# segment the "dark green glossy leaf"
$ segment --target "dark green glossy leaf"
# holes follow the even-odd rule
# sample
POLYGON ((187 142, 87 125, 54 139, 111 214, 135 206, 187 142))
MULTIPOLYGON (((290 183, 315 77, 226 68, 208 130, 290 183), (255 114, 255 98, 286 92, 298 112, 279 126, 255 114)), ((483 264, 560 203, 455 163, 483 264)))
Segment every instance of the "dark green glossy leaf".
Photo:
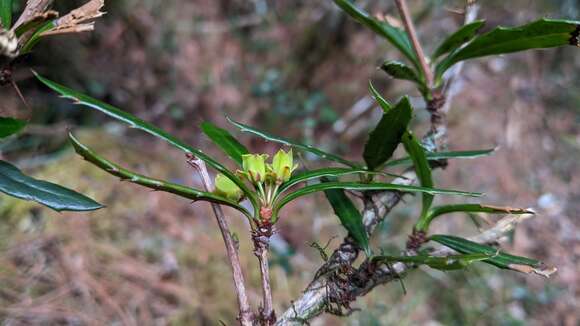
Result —
POLYGON ((547 277, 556 271, 555 268, 545 266, 541 261, 525 257, 517 256, 505 253, 493 247, 481 244, 459 237, 448 235, 433 235, 428 239, 437 242, 458 252, 465 254, 485 254, 493 256, 486 260, 484 262, 495 266, 502 269, 508 269, 526 273, 535 273, 547 277))
POLYGON ((533 210, 528 209, 505 207, 501 207, 479 204, 453 204, 449 205, 446 205, 434 207, 429 211, 424 220, 419 221, 416 226, 417 230, 427 231, 431 222, 436 218, 445 214, 460 212, 471 213, 480 213, 503 214, 536 214, 533 210))
POLYGON ((379 167, 391 157, 401 140, 403 134, 407 128, 412 116, 412 108, 407 97, 403 97, 395 107, 385 113, 373 131, 370 132, 369 137, 364 149, 363 156, 369 170, 374 170, 379 167))
POLYGON ((428 188, 417 186, 404 185, 385 183, 370 183, 348 182, 326 182, 307 186, 297 190, 289 194, 280 200, 276 205, 276 210, 278 210, 291 201, 302 196, 321 191, 332 189, 340 189, 364 191, 366 190, 389 191, 414 192, 449 195, 456 195, 476 197, 482 196, 484 194, 469 192, 432 188, 428 188))
MULTIPOLYGON (((403 135, 402 139, 405 149, 410 156, 413 162, 414 168, 420 184, 422 187, 431 188, 433 187, 433 183, 431 169, 425 153, 425 150, 413 134, 409 130, 403 135)), ((426 193, 422 193, 422 211, 420 220, 426 218, 427 213, 433 201, 434 197, 432 194, 426 193)))
POLYGON ((12 22, 12 0, 0 0, 0 20, 2 24, 2 26, 5 30, 9 30, 11 26, 12 22))
MULTIPOLYGON (((492 154, 496 149, 464 151, 434 152, 427 152, 426 154, 429 161, 435 160, 448 159, 470 159, 488 156, 492 154)), ((410 157, 388 161, 383 167, 389 167, 403 165, 408 165, 413 163, 410 157)))
POLYGON ((217 145, 233 160, 240 166, 242 166, 242 155, 250 153, 244 145, 243 145, 236 139, 226 130, 218 127, 208 122, 204 122, 201 126, 203 132, 217 145))
POLYGON ((421 91, 425 90, 426 88, 425 84, 421 80, 417 74, 412 68, 408 66, 403 63, 396 61, 387 61, 381 65, 381 69, 387 73, 387 74, 393 78, 403 80, 407 80, 415 83, 420 86, 421 91))
POLYGON ((423 255, 413 256, 377 256, 373 257, 373 262, 384 262, 388 263, 397 262, 401 262, 406 264, 421 265, 426 265, 432 268, 445 271, 450 270, 458 270, 463 269, 475 262, 486 260, 494 256, 488 254, 479 253, 475 254, 453 255, 443 257, 423 255))
POLYGON ((448 36, 439 46, 435 51, 432 56, 433 60, 441 56, 442 55, 455 50, 467 42, 474 38, 478 31, 482 28, 486 21, 481 20, 477 20, 469 24, 464 25, 455 32, 448 36))
POLYGON ((230 179, 240 187, 256 207, 257 201, 254 193, 245 185, 243 181, 221 164, 201 151, 188 145, 165 131, 128 113, 110 105, 99 101, 81 93, 49 80, 35 73, 36 77, 43 83, 50 88, 60 94, 65 98, 73 100, 77 103, 102 112, 116 119, 125 123, 134 128, 142 130, 154 136, 163 140, 189 154, 191 154, 200 159, 230 179))
POLYGON ((229 122, 236 126, 243 132, 248 132, 255 135, 260 137, 266 140, 276 142, 288 146, 314 154, 324 159, 332 161, 356 168, 360 167, 357 163, 349 161, 336 155, 325 152, 319 149, 309 145, 306 145, 293 141, 289 139, 273 135, 269 133, 244 124, 235 121, 229 118, 227 118, 229 122))
POLYGON ((419 67, 419 63, 408 38, 406 32, 401 29, 392 26, 386 22, 382 22, 374 18, 366 12, 356 6, 350 0, 334 0, 335 3, 345 12, 350 16, 376 33, 389 41, 393 45, 408 59, 412 62, 415 67, 419 67))
POLYGON ((7 117, 0 117, 0 139, 5 138, 9 136, 19 132, 20 131, 26 126, 27 122, 23 120, 16 119, 7 117))
POLYGON ((361 214, 348 196, 340 189, 331 189, 324 192, 335 213, 338 217, 341 223, 349 233, 350 236, 356 241, 360 248, 364 250, 368 257, 370 255, 369 240, 364 226, 361 214))
POLYGON ((577 33, 580 28, 580 21, 546 19, 542 19, 522 26, 514 27, 498 27, 487 33, 477 36, 465 46, 452 52, 436 66, 436 76, 439 81, 444 72, 456 63, 464 60, 493 55, 517 52, 532 49, 539 49, 557 47, 567 45, 578 45, 578 35, 577 33))
POLYGON ((118 177, 123 180, 156 190, 175 194, 181 197, 197 201, 208 201, 228 206, 235 208, 243 213, 251 219, 250 213, 238 204, 225 198, 209 192, 202 191, 185 186, 161 180, 148 177, 128 170, 100 156, 91 149, 81 143, 71 134, 68 135, 76 152, 86 160, 101 169, 112 175, 118 177))
POLYGON ((17 168, 9 163, 4 161, 0 161, 0 191, 6 194, 17 198, 34 201, 57 211, 92 211, 103 207, 102 205, 87 197, 74 191, 53 183, 35 179, 25 175, 17 168))
POLYGON ((385 114, 386 113, 392 109, 392 106, 390 102, 389 102, 381 96, 379 92, 374 88, 373 84, 369 80, 369 90, 374 99, 380 106, 383 110, 385 114))

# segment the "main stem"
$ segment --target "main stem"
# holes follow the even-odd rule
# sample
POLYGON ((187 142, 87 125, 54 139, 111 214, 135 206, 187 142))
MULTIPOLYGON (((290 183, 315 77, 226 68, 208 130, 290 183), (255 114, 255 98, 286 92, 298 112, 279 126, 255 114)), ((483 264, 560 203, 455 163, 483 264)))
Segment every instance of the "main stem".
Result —
POLYGON ((271 225, 260 226, 254 233, 252 237, 254 244, 254 253, 258 259, 260 267, 262 288, 263 305, 262 307, 260 319, 261 324, 266 326, 273 325, 277 321, 273 307, 273 302, 270 281, 268 256, 269 244, 270 238, 272 234, 272 230, 271 225))
POLYGON ((400 15, 405 29, 410 39, 413 48, 416 54, 420 64, 423 73, 425 77, 428 88, 431 89, 433 86, 433 79, 434 79, 432 71, 428 65, 426 57, 419 41, 405 0, 395 0, 400 15))
MULTIPOLYGON (((237 249, 233 239, 226 219, 222 209, 219 204, 212 203, 211 205, 214 213, 225 244, 227 256, 232 269, 234 283, 237 295, 238 303, 240 311, 239 318, 240 324, 243 326, 253 326, 253 317, 246 291, 244 278, 237 249)), ((196 158, 190 158, 188 162, 198 171, 201 177, 206 191, 211 191, 213 187, 210 177, 205 164, 203 161, 196 158)))

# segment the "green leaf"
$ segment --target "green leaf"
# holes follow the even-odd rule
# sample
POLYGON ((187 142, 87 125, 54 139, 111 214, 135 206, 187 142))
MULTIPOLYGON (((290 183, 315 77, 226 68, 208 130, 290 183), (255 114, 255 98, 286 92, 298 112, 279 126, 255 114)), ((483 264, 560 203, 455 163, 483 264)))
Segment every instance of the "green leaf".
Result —
POLYGON ((218 127, 209 122, 203 122, 201 126, 203 132, 217 145, 233 160, 240 166, 242 166, 242 155, 249 153, 248 149, 243 145, 236 139, 226 130, 218 127))
POLYGON ((32 35, 28 41, 24 44, 19 52, 23 54, 29 53, 35 45, 39 42, 43 35, 41 34, 52 29, 56 26, 53 21, 49 21, 41 24, 40 26, 32 24, 30 25, 26 24, 19 27, 17 31, 25 28, 38 28, 32 35))
POLYGON ((356 242, 360 248, 364 250, 367 256, 371 255, 369 244, 369 240, 363 222, 363 217, 351 200, 341 189, 331 189, 325 191, 325 195, 339 219, 341 223, 349 233, 349 234, 356 242))
MULTIPOLYGON (((455 159, 453 158, 462 159, 470 159, 488 156, 492 154, 496 149, 492 149, 463 151, 435 152, 427 152, 426 154, 429 161, 435 160, 448 159, 455 159)), ((414 163, 410 157, 403 158, 389 161, 383 167, 389 167, 403 165, 408 165, 414 163)))
POLYGON ((464 60, 493 55, 517 52, 532 49, 539 49, 557 47, 567 45, 578 45, 578 32, 580 29, 580 21, 543 19, 521 26, 515 27, 498 27, 487 33, 477 36, 473 40, 463 47, 452 52, 436 66, 436 76, 439 81, 444 72, 456 63, 464 60))
POLYGON ((414 256, 376 256, 372 258, 373 262, 384 262, 388 263, 397 262, 401 262, 406 264, 421 265, 426 265, 432 268, 440 270, 456 270, 463 269, 475 262, 484 261, 494 256, 493 255, 479 253, 475 254, 453 255, 443 257, 437 256, 420 255, 414 256))
MULTIPOLYGON (((403 135, 402 139, 405 149, 410 156, 413 162, 414 168, 420 184, 422 187, 431 188, 433 187, 433 183, 431 169, 425 153, 424 149, 414 135, 409 130, 403 135)), ((422 211, 420 220, 424 219, 433 201, 434 197, 432 194, 426 193, 422 193, 422 211)))
POLYGON ((21 199, 34 201, 57 211, 92 211, 103 207, 102 205, 87 197, 79 193, 56 184, 45 181, 35 179, 25 175, 17 168, 9 163, 4 161, 0 161, 0 191, 8 195, 21 199))
POLYGON ((422 92, 426 91, 427 88, 425 84, 416 73, 413 69, 403 63, 396 61, 388 61, 381 64, 381 69, 387 73, 387 74, 393 78, 403 80, 407 80, 416 83, 419 87, 422 92))
POLYGON ((555 268, 545 266, 541 261, 525 257, 517 256, 505 253, 493 247, 481 244, 459 237, 447 235, 433 235, 428 239, 437 242, 460 253, 467 254, 483 254, 494 255, 486 260, 484 262, 495 266, 502 269, 508 269, 526 273, 535 273, 547 277, 548 277, 557 270, 555 268))
POLYGON ((255 135, 260 137, 266 140, 275 142, 298 149, 304 151, 309 152, 324 159, 336 162, 345 165, 356 168, 361 167, 356 163, 352 162, 333 154, 328 153, 309 145, 305 145, 291 140, 289 139, 273 135, 269 133, 252 127, 235 121, 227 117, 228 121, 237 127, 243 132, 248 132, 255 135))
POLYGON ((366 190, 389 191, 414 192, 418 192, 434 194, 453 195, 458 195, 476 197, 482 196, 484 194, 469 192, 432 188, 428 188, 417 186, 383 183, 370 183, 348 182, 326 182, 322 183, 306 186, 291 193, 279 200, 276 206, 276 211, 293 200, 312 193, 333 189, 340 189, 364 191, 366 190))
POLYGON ((5 138, 9 136, 19 132, 20 131, 26 126, 27 122, 23 120, 16 119, 8 117, 0 117, 0 139, 5 138))
POLYGON ((393 45, 408 59, 412 62, 415 67, 419 68, 419 63, 408 37, 405 31, 395 27, 386 22, 382 22, 370 16, 367 12, 357 7, 350 0, 334 0, 335 3, 345 12, 360 23, 371 29, 372 31, 388 40, 393 45))
POLYGON ((434 60, 442 55, 455 50, 467 42, 474 38, 478 31, 482 28, 486 21, 481 20, 477 20, 473 22, 465 25, 464 25, 455 32, 448 36, 439 46, 432 55, 432 59, 434 60))
POLYGON ((196 201, 208 201, 223 205, 229 206, 234 208, 245 214, 247 217, 252 218, 249 212, 237 203, 215 194, 198 190, 185 186, 161 180, 148 177, 128 170, 100 156, 91 149, 81 143, 71 134, 68 135, 76 152, 86 160, 106 172, 119 178, 145 187, 178 195, 178 196, 196 201))
MULTIPOLYGON (((279 193, 281 193, 293 186, 299 183, 304 182, 315 179, 326 177, 335 177, 353 174, 369 174, 369 170, 361 169, 343 168, 333 167, 328 168, 324 168, 312 170, 301 171, 292 176, 288 182, 283 183, 279 189, 279 193)), ((383 174, 381 173, 376 173, 370 172, 373 174, 383 174)))
POLYGON ((12 0, 0 0, 0 20, 2 24, 2 26, 5 30, 9 30, 11 26, 12 22, 12 0))
POLYGON ((49 80, 39 75, 34 72, 36 77, 43 83, 50 88, 60 94, 65 98, 73 100, 77 103, 102 112, 116 119, 125 123, 134 128, 142 130, 154 136, 163 140, 189 154, 191 154, 200 159, 230 179, 239 186, 255 207, 257 207, 257 200, 254 193, 233 173, 224 166, 198 149, 192 147, 163 130, 128 113, 110 105, 99 101, 81 93, 49 80))
POLYGON ((430 209, 424 220, 419 221, 416 226, 416 230, 427 231, 429 226, 434 219, 445 214, 460 212, 471 213, 480 213, 503 214, 536 214, 533 210, 528 209, 505 207, 501 207, 479 204, 453 204, 449 205, 446 205, 434 207, 430 209))
POLYGON ((401 140, 401 138, 407 127, 412 117, 412 108, 407 97, 403 97, 395 107, 385 113, 373 131, 370 132, 369 137, 364 149, 363 156, 369 170, 374 170, 379 167, 391 157, 401 140))
POLYGON ((392 105, 387 100, 382 97, 378 91, 374 88, 373 84, 369 80, 369 90, 371 93, 374 99, 380 106, 383 110, 385 114, 386 113, 392 109, 392 105))
POLYGON ((281 193, 293 186, 299 183, 304 182, 311 180, 318 179, 326 177, 336 177, 354 174, 377 175, 381 175, 395 177, 402 177, 402 176, 394 174, 382 172, 375 172, 364 169, 341 168, 335 167, 328 168, 324 168, 312 170, 301 171, 297 173, 287 182, 282 184, 278 192, 281 193))

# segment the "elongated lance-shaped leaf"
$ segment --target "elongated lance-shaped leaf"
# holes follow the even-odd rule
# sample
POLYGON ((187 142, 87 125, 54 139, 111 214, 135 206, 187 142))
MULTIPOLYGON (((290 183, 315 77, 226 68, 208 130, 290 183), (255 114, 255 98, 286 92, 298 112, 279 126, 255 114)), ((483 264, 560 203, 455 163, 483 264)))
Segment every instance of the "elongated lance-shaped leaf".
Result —
POLYGON ((2 26, 5 30, 9 30, 11 26, 12 22, 12 0, 0 0, 0 20, 2 24, 2 26))
POLYGON ((317 192, 332 189, 339 189, 363 191, 369 190, 388 191, 415 192, 449 195, 457 195, 474 197, 478 197, 484 195, 481 193, 469 192, 432 188, 428 188, 417 186, 405 185, 386 183, 379 183, 375 182, 371 183, 347 182, 326 182, 322 183, 306 186, 293 192, 282 198, 275 204, 275 208, 276 212, 291 201, 303 196, 317 192))
POLYGON ((9 136, 17 133, 23 129, 26 126, 27 122, 23 120, 7 117, 0 117, 0 139, 5 138, 9 136))
POLYGON ((163 140, 187 153, 191 154, 204 161, 210 166, 230 179, 239 186, 255 207, 257 207, 257 200, 254 193, 233 173, 224 166, 200 150, 192 147, 163 130, 128 113, 110 105, 99 101, 81 93, 49 80, 35 73, 36 77, 43 83, 50 88, 60 94, 65 98, 73 100, 77 103, 102 112, 116 119, 125 123, 134 128, 142 130, 154 136, 163 140))
MULTIPOLYGON (((421 145, 415 136, 408 130, 403 136, 402 139, 405 149, 412 159, 415 171, 420 184, 422 187, 433 188, 433 183, 431 169, 423 147, 421 145)), ((434 198, 433 194, 423 193, 422 196, 422 212, 419 220, 425 219, 428 211, 432 203, 434 198)))
MULTIPOLYGON (((445 159, 471 159, 483 157, 491 155, 496 149, 492 149, 479 150, 463 151, 458 151, 436 152, 426 152, 427 159, 430 161, 445 159)), ((389 167, 403 165, 409 165, 414 163, 410 157, 398 159, 388 161, 383 167, 389 167)))
POLYGON ((464 46, 452 52, 436 66, 436 78, 439 80, 445 71, 456 63, 464 60, 493 55, 517 52, 532 49, 540 49, 557 47, 567 45, 571 45, 578 46, 579 42, 580 21, 545 19, 539 20, 522 26, 514 27, 498 27, 487 33, 477 36, 470 42, 464 46))
POLYGON ((406 32, 389 24, 389 23, 380 21, 374 18, 366 12, 356 6, 350 0, 334 0, 335 3, 345 12, 360 23, 369 28, 374 32, 388 40, 393 45, 419 70, 419 63, 406 32))
POLYGON ((427 87, 425 84, 413 69, 403 63, 396 61, 386 61, 381 65, 381 69, 385 72, 391 77, 397 79, 410 81, 418 85, 419 90, 425 95, 427 91, 427 87))
POLYGON ((346 195, 342 189, 332 189, 324 191, 326 197, 343 226, 347 230, 349 234, 356 242, 361 249, 363 249, 367 256, 371 255, 368 236, 363 223, 363 218, 361 214, 350 198, 346 195))
POLYGON ((142 175, 128 170, 100 156, 94 151, 78 141, 72 134, 68 135, 76 152, 86 160, 104 171, 121 179, 149 188, 174 194, 178 196, 196 201, 207 201, 235 208, 251 219, 252 217, 248 211, 237 203, 215 194, 195 189, 182 185, 176 184, 142 175))
POLYGON ((463 269, 476 262, 480 261, 484 261, 494 256, 482 253, 481 253, 476 254, 452 255, 443 257, 437 256, 420 255, 414 256, 376 256, 372 258, 373 262, 382 262, 386 263, 401 262, 406 264, 421 265, 426 265, 432 268, 445 271, 450 270, 458 270, 463 269))
POLYGON ((458 204, 444 205, 431 208, 425 218, 419 221, 416 226, 416 229, 422 231, 427 231, 432 221, 438 217, 447 214, 459 212, 470 213, 479 213, 502 214, 535 214, 534 210, 521 208, 501 207, 481 204, 470 203, 466 204, 458 204))
POLYGON ((392 106, 390 102, 389 102, 381 96, 379 92, 376 90, 371 81, 369 81, 369 90, 371 94, 374 99, 379 105, 383 110, 384 113, 386 113, 392 109, 392 106))
POLYGON ((529 274, 530 273, 535 273, 547 277, 554 273, 557 269, 553 267, 548 267, 539 260, 513 255, 500 251, 493 247, 481 244, 459 237, 448 235, 433 235, 428 239, 437 242, 460 253, 467 254, 483 254, 494 255, 486 260, 484 262, 495 266, 502 269, 508 269, 529 274))
POLYGON ((447 37, 439 46, 432 55, 432 59, 434 60, 442 55, 455 50, 461 46, 475 37, 478 31, 482 28, 485 23, 485 20, 477 20, 473 22, 465 25, 464 25, 456 31, 447 37))
POLYGON ((226 130, 218 127, 209 122, 204 122, 201 126, 203 132, 218 146, 233 160, 240 166, 242 166, 242 155, 249 153, 248 149, 243 145, 236 139, 226 130))
POLYGON ((395 151, 401 140, 403 134, 407 128, 412 117, 412 108, 407 97, 403 97, 396 106, 384 114, 375 128, 371 131, 363 152, 363 156, 369 170, 374 170, 379 167, 389 159, 395 151))
POLYGON ((92 211, 103 207, 102 205, 91 199, 79 193, 56 184, 36 179, 25 175, 16 167, 9 163, 4 161, 0 161, 0 191, 8 195, 21 199, 34 201, 57 211, 92 211))
POLYGON ((39 26, 32 25, 30 26, 26 24, 19 27, 16 33, 18 36, 18 32, 22 27, 22 29, 26 27, 33 28, 37 28, 30 38, 22 47, 19 52, 21 54, 25 54, 29 53, 32 49, 40 40, 43 36, 43 33, 52 29, 55 28, 55 24, 52 20, 44 23, 39 26))
POLYGON ((279 193, 281 193, 293 186, 302 182, 304 182, 325 177, 336 177, 354 174, 360 174, 385 175, 395 177, 402 177, 394 174, 379 172, 375 172, 364 169, 341 168, 335 167, 331 167, 329 168, 323 168, 314 170, 302 171, 292 176, 290 180, 285 183, 283 183, 279 189, 279 193))
POLYGON ((248 132, 255 135, 260 137, 266 140, 275 142, 298 149, 304 151, 309 152, 324 159, 332 161, 355 168, 360 168, 359 164, 350 161, 336 155, 325 152, 313 146, 309 145, 305 145, 298 142, 293 141, 289 139, 273 135, 267 132, 258 129, 235 121, 228 117, 227 120, 235 126, 239 128, 243 132, 248 132))

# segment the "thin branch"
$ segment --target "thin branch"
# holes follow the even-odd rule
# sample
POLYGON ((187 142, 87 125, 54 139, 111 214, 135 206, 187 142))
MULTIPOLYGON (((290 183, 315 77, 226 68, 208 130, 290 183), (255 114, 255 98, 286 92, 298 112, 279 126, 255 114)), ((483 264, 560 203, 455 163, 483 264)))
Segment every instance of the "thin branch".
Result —
POLYGON ((272 234, 272 230, 270 224, 266 227, 260 227, 254 231, 252 237, 254 244, 254 253, 258 259, 260 267, 262 292, 262 304, 260 320, 261 325, 269 326, 274 324, 276 320, 275 311, 274 313, 272 294, 270 282, 268 254, 270 238, 272 234))
MULTIPOLYGON (((460 77, 465 62, 463 61, 453 66, 445 76, 445 81, 442 90, 434 90, 431 95, 432 99, 427 104, 427 109, 431 115, 431 128, 430 137, 432 141, 429 148, 433 150, 446 148, 447 142, 447 129, 446 116, 450 109, 452 101, 455 95, 459 93, 463 86, 463 83, 460 77)), ((476 19, 479 9, 479 5, 473 1, 468 1, 465 10, 464 25, 471 23, 476 19)))
POLYGON ((405 29, 410 39, 412 46, 419 61, 421 68, 426 80, 427 85, 430 89, 433 85, 433 73, 427 61, 427 59, 420 43, 405 0, 395 0, 395 1, 405 29))
MULTIPOLYGON (((253 325, 253 317, 248 298, 245 287, 245 283, 236 245, 232 237, 226 218, 220 205, 213 203, 211 203, 217 222, 225 244, 227 256, 231 266, 233 274, 233 278, 240 310, 239 319, 241 326, 249 326, 253 325)), ((201 176, 204 187, 206 191, 211 191, 213 188, 212 182, 206 167, 205 162, 197 158, 187 160, 189 164, 196 169, 201 176)))
POLYGON ((12 86, 19 98, 24 105, 26 109, 27 109, 29 114, 32 112, 32 109, 28 103, 26 99, 21 91, 19 87, 13 79, 10 79, 11 86, 12 86))

